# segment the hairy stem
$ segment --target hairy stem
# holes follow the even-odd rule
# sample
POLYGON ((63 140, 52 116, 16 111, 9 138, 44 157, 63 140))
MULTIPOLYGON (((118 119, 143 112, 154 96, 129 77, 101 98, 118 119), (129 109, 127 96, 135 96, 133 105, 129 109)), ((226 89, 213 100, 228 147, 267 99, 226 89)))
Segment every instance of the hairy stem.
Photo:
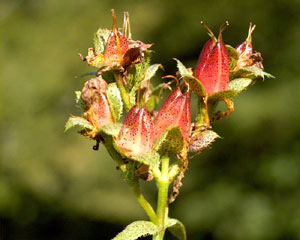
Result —
POLYGON ((153 240, 163 240, 164 235, 166 228, 166 221, 168 217, 168 207, 167 203, 168 199, 168 192, 169 184, 170 184, 168 175, 169 173, 169 158, 166 154, 166 156, 162 157, 161 162, 162 160, 161 175, 157 180, 158 184, 158 192, 157 209, 157 213, 158 225, 161 229, 160 233, 157 234, 153 236, 153 240))
POLYGON ((129 95, 125 88, 122 77, 123 76, 119 73, 114 73, 114 77, 116 81, 117 87, 119 88, 122 99, 125 106, 126 111, 128 112, 131 108, 132 107, 130 101, 129 95))

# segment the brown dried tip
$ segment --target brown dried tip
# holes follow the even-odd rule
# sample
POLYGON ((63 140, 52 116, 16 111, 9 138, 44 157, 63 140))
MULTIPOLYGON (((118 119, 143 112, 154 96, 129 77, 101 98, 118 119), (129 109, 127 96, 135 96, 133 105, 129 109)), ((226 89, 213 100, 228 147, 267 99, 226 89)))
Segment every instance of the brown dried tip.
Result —
POLYGON ((219 42, 223 41, 222 36, 222 32, 229 26, 229 22, 227 21, 221 25, 220 28, 218 38, 218 42, 219 42))
POLYGON ((117 29, 116 30, 118 29, 117 24, 117 20, 116 15, 114 9, 111 9, 113 21, 112 28, 113 30, 117 29))
POLYGON ((208 32, 209 36, 214 39, 215 39, 215 35, 214 34, 208 26, 202 21, 201 22, 201 23, 205 28, 208 32))
POLYGON ((257 25, 252 25, 252 22, 250 22, 249 28, 248 35, 246 40, 247 44, 251 44, 252 40, 252 34, 256 26, 257 25))

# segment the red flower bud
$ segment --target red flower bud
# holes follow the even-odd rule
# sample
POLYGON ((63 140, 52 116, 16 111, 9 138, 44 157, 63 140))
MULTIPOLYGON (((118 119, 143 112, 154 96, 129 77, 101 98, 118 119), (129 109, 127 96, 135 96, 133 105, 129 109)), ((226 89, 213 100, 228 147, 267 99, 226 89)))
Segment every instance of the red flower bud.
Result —
POLYGON ((153 142, 153 123, 152 118, 150 113, 146 107, 139 108, 136 104, 128 113, 124 122, 122 128, 118 137, 115 141, 115 143, 118 147, 121 152, 127 156, 132 156, 141 154, 149 152, 152 148, 153 142))
POLYGON ((222 32, 228 24, 222 25, 220 29, 218 39, 216 39, 214 35, 210 29, 202 22, 202 23, 207 29, 211 37, 211 39, 207 41, 202 50, 199 57, 197 65, 195 70, 194 75, 197 79, 201 81, 208 95, 216 92, 226 90, 229 84, 229 60, 228 53, 222 38, 222 32))
POLYGON ((87 109, 85 113, 86 118, 94 127, 98 129, 103 126, 109 123, 113 122, 110 106, 108 100, 106 96, 107 84, 101 77, 91 79, 85 83, 82 92, 82 100, 86 103, 87 109))
POLYGON ((113 22, 113 26, 111 34, 110 34, 106 44, 104 55, 105 63, 108 64, 119 64, 123 61, 123 57, 128 50, 129 48, 128 39, 118 30, 116 16, 114 10, 112 10, 113 22))
POLYGON ((257 25, 253 25, 252 27, 252 23, 250 23, 248 35, 247 40, 242 43, 236 47, 236 51, 238 52, 239 56, 244 58, 248 58, 252 55, 253 51, 252 42, 252 34, 256 26, 257 25))
POLYGON ((191 125, 191 120, 190 97, 190 93, 186 93, 182 94, 181 90, 178 88, 174 89, 163 104, 156 117, 154 123, 155 128, 154 129, 154 141, 156 141, 167 128, 172 127, 179 127, 181 131, 185 141, 188 142, 189 140, 191 125))

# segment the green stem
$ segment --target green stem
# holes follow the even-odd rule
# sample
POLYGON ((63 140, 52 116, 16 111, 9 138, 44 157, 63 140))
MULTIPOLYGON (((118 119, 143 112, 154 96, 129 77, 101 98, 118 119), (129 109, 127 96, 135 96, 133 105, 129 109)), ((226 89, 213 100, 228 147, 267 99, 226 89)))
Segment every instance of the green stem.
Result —
POLYGON ((135 178, 135 176, 128 176, 128 171, 126 165, 123 160, 120 154, 114 149, 111 136, 106 136, 108 135, 103 134, 104 144, 107 149, 107 150, 110 155, 117 163, 120 169, 123 173, 125 176, 127 182, 134 194, 137 200, 148 216, 151 221, 156 224, 157 224, 157 218, 155 212, 152 207, 149 203, 144 197, 140 190, 138 179, 134 179, 137 181, 128 181, 130 177, 130 179, 135 178))
POLYGON ((140 188, 138 184, 133 184, 135 185, 130 185, 130 187, 134 194, 137 200, 146 213, 149 218, 153 223, 158 224, 157 217, 155 212, 150 204, 144 197, 140 190, 140 188))
POLYGON ((153 240, 163 240, 164 235, 166 227, 166 221, 168 217, 168 207, 167 203, 168 199, 168 192, 169 184, 170 184, 168 175, 169 173, 169 158, 166 154, 166 156, 162 157, 161 162, 162 160, 161 175, 157 180, 158 182, 158 192, 157 209, 157 213, 158 225, 161 229, 160 233, 157 234, 153 236, 153 240))
POLYGON ((123 102, 125 106, 126 111, 128 112, 131 108, 132 107, 130 102, 129 93, 127 92, 123 82, 122 75, 123 74, 118 73, 114 73, 114 77, 116 81, 117 86, 119 89, 123 102))

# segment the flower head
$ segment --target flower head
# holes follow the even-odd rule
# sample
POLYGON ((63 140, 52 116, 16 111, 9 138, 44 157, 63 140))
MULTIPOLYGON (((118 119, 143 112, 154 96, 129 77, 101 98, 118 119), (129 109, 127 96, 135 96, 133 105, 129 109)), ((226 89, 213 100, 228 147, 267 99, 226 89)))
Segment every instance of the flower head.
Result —
POLYGON ((207 41, 202 50, 200 54, 196 68, 194 72, 194 76, 202 83, 208 95, 217 92, 222 91, 227 89, 229 84, 229 59, 227 51, 224 43, 222 37, 222 32, 227 25, 222 25, 220 29, 218 39, 216 39, 214 35, 210 29, 202 22, 202 23, 207 29, 211 38, 207 41))
POLYGON ((108 87, 107 83, 100 77, 96 77, 98 78, 93 78, 86 82, 82 90, 82 95, 81 95, 83 100, 86 104, 86 111, 84 115, 89 122, 97 129, 98 129, 107 124, 113 122, 113 119, 110 106, 108 100, 106 96, 107 87, 108 87))
POLYGON ((128 113, 124 122, 121 130, 119 135, 117 139, 115 139, 115 143, 121 152, 128 157, 137 155, 149 152, 152 148, 153 142, 153 123, 152 118, 150 113, 146 107, 140 107, 135 105, 128 113))
POLYGON ((178 86, 175 90, 173 90, 163 104, 156 117, 154 121, 154 141, 156 141, 167 128, 172 127, 179 127, 181 131, 185 141, 188 142, 189 140, 191 125, 191 120, 190 97, 190 93, 188 92, 183 94, 178 86))

